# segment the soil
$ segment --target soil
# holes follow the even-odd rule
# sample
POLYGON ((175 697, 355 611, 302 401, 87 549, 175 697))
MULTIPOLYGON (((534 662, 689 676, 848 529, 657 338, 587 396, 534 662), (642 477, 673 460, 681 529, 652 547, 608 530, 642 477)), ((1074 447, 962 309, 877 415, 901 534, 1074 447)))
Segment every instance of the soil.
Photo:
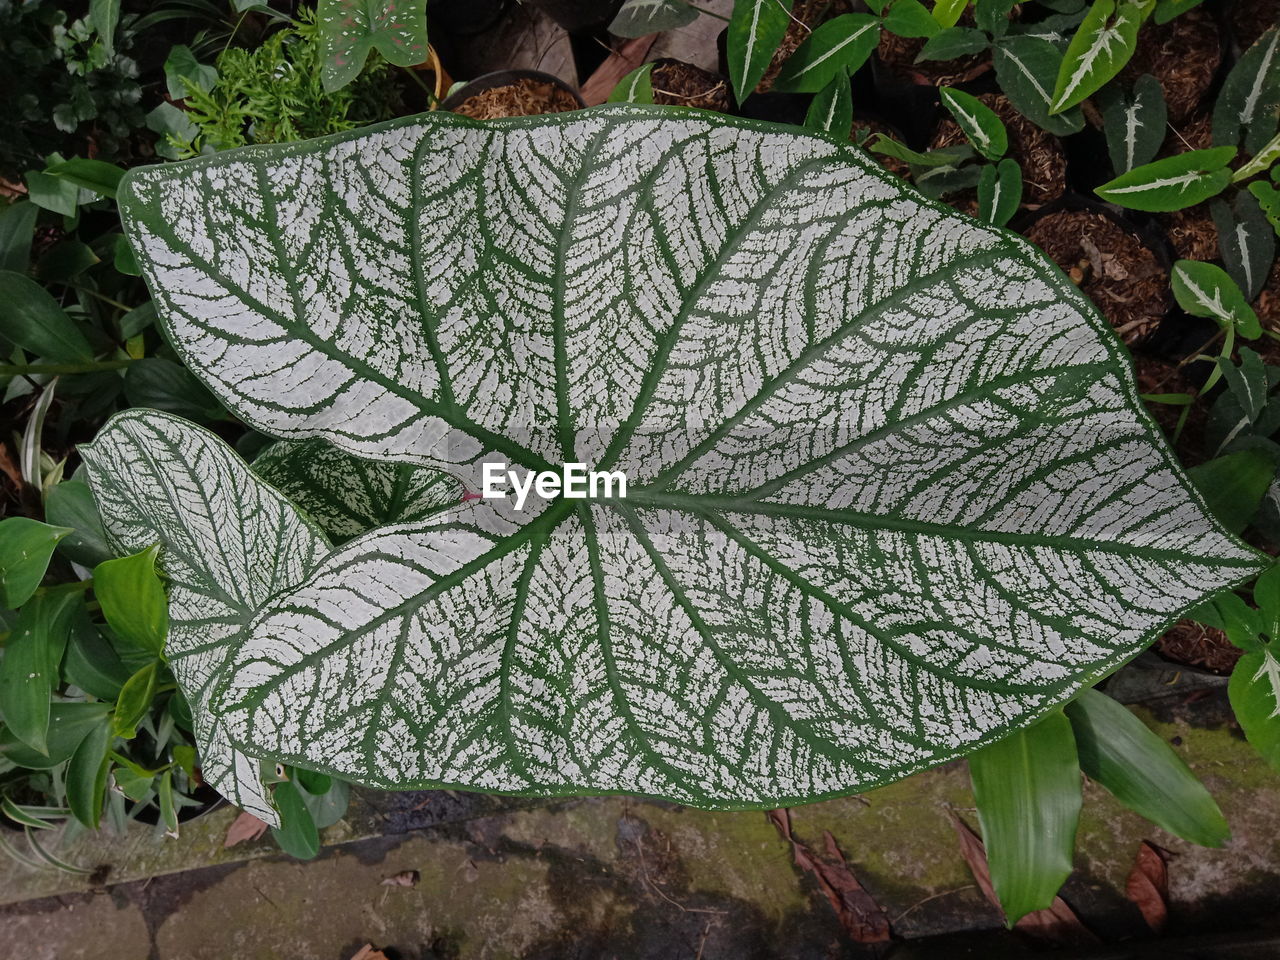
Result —
POLYGON ((1229 675, 1243 652, 1228 641, 1223 631, 1184 619, 1176 624, 1157 641, 1155 648, 1158 653, 1168 659, 1181 664, 1200 668, 1219 675, 1229 675))
POLYGON ((756 89, 756 93, 766 93, 770 91, 785 62, 819 24, 836 16, 851 12, 853 8, 852 0, 797 0, 791 12, 792 20, 784 37, 756 89))
POLYGON ((1228 21, 1236 43, 1241 51, 1252 45, 1267 29, 1280 22, 1280 0, 1237 0, 1231 6, 1228 16, 1228 21))
POLYGON ((1186 209, 1163 214, 1159 218, 1179 259, 1188 259, 1204 261, 1216 260, 1219 254, 1217 229, 1212 219, 1209 203, 1205 202, 1186 209))
MULTIPOLYGON (((1061 143, 1057 137, 1042 130, 1015 110, 1007 98, 999 94, 987 93, 979 95, 978 99, 995 112, 1002 120, 1009 134, 1009 156, 1016 160, 1022 168, 1024 183, 1023 205, 1035 208, 1058 198, 1065 191, 1066 177, 1066 158, 1061 143)), ((965 142, 965 136, 953 119, 948 114, 939 124, 930 146, 936 148, 965 142)))
MULTIPOLYGON (((880 62, 898 79, 903 82, 941 86, 949 86, 969 82, 991 69, 991 54, 985 51, 951 60, 915 62, 926 41, 922 38, 903 38, 882 30, 876 54, 880 62)), ((965 10, 957 25, 974 26, 974 20, 970 10, 965 10)))
POLYGON ((580 105, 570 93, 551 83, 527 78, 521 78, 511 84, 490 88, 468 98, 458 105, 454 112, 477 119, 492 119, 505 117, 526 116, 570 111, 579 109, 580 105))
MULTIPOLYGON (((1280 257, 1273 263, 1268 279, 1253 305, 1263 328, 1280 333, 1280 257)), ((1280 363, 1280 342, 1270 337, 1264 337, 1260 343, 1266 343, 1271 350, 1272 356, 1263 355, 1269 363, 1280 363)))
POLYGON ((865 137, 864 148, 873 159, 890 172, 903 179, 909 179, 910 167, 905 161, 868 150, 865 144, 875 140, 877 133, 899 141, 903 139, 901 134, 891 126, 877 119, 855 113, 850 137, 857 137, 861 132, 865 137))
POLYGON ((725 112, 731 110, 731 100, 728 82, 723 77, 677 59, 663 58, 655 61, 651 76, 655 104, 690 107, 725 112))
POLYGON ((1050 213, 1036 220, 1026 232, 1027 238, 1038 246, 1075 281, 1112 324, 1125 343, 1132 345, 1144 339, 1153 332, 1169 309, 1168 273, 1154 252, 1137 237, 1104 214, 1093 210, 1064 211, 1050 213))
POLYGON ((1129 86, 1143 74, 1152 74, 1161 83, 1171 123, 1178 124, 1190 116, 1201 104, 1214 80, 1222 59, 1222 48, 1217 21, 1204 6, 1193 9, 1162 25, 1149 20, 1139 33, 1139 42, 1132 58, 1120 74, 1122 82, 1129 86))

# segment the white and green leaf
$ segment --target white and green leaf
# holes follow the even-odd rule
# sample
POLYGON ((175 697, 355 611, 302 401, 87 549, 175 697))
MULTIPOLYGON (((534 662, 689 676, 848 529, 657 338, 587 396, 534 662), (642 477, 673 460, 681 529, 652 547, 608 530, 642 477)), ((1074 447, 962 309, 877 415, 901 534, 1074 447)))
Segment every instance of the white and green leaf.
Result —
POLYGON ((1131 58, 1136 47, 1139 28, 1154 8, 1155 0, 1095 0, 1067 47, 1054 85, 1051 112, 1057 113, 1081 102, 1098 90, 1118 73, 1131 58))
POLYGON ((1021 202, 1022 186, 1022 173, 1019 164, 1011 158, 1005 158, 994 164, 988 164, 983 166, 978 186, 979 218, 996 226, 1004 226, 1016 213, 1021 202))
MULTIPOLYGON (((286 587, 325 547, 303 528, 292 546, 268 531, 239 562, 291 562, 245 631, 238 606, 219 654, 215 695, 192 698, 243 752, 389 788, 446 784, 520 793, 623 791, 712 807, 770 806, 858 790, 971 751, 1025 725, 1143 649, 1174 616, 1262 568, 1258 558, 1210 518, 1141 406, 1123 349, 1084 297, 1027 242, 918 197, 853 146, 773 126, 655 108, 612 106, 582 113, 486 122, 440 113, 300 144, 251 149, 130 173, 121 192, 124 219, 173 347, 239 417, 267 434, 296 439, 319 436, 352 455, 447 470, 476 492, 488 463, 525 473, 575 461, 627 475, 625 499, 473 500, 424 520, 379 527, 339 548, 286 587)), ((141 450, 174 448, 172 438, 136 435, 137 455, 93 458, 106 524, 144 467, 141 450)), ((279 527, 288 511, 256 480, 239 496, 279 527)))
POLYGON ((654 95, 652 80, 653 63, 646 63, 626 74, 618 83, 610 94, 607 102, 616 103, 654 104, 654 95))
POLYGON ((768 68, 791 22, 791 10, 795 0, 734 0, 726 37, 726 56, 729 75, 736 99, 740 104, 754 91, 768 68))
POLYGON ((1008 147, 1008 136, 1004 124, 995 112, 976 97, 951 87, 941 86, 939 90, 941 102, 952 116, 970 143, 986 158, 994 161, 1003 156, 1008 147))
POLYGON ((1275 257, 1276 247, 1276 232, 1268 222, 1265 213, 1251 195, 1241 191, 1230 206, 1223 200, 1214 201, 1211 210, 1218 236, 1220 254, 1227 271, 1241 289, 1247 301, 1253 301, 1263 288, 1275 257))
POLYGON ((842 140, 848 140, 852 131, 853 113, 852 86, 848 76, 841 74, 832 78, 825 87, 814 96, 806 113, 805 127, 830 134, 842 140))
POLYGON ((1214 318, 1225 327, 1235 329, 1243 336, 1251 339, 1261 336, 1261 326, 1258 318, 1239 287, 1225 271, 1214 264, 1189 260, 1178 260, 1173 266, 1171 273, 1171 286, 1177 301, 1184 310, 1193 315, 1214 318))
POLYGON ((610 33, 621 37, 634 38, 678 28, 692 23, 700 15, 697 8, 684 0, 625 0, 608 28, 610 33))
POLYGON ((370 52, 375 50, 393 65, 408 67, 424 62, 428 56, 426 10, 425 0, 318 0, 316 10, 322 61, 321 76, 324 89, 331 93, 347 85, 359 75, 370 52))
POLYGON ((1063 59, 1062 53, 1048 40, 1032 36, 1004 36, 993 47, 993 61, 1000 88, 1019 112, 1045 131, 1062 137, 1080 131, 1083 127, 1083 114, 1077 106, 1061 112, 1052 110, 1054 83, 1063 59))
POLYGON ((1262 646, 1257 651, 1244 653, 1233 669, 1228 686, 1229 698, 1236 718, 1247 739, 1273 768, 1280 770, 1280 662, 1275 655, 1273 642, 1262 646))
POLYGON ((880 19, 868 14, 845 14, 834 18, 817 27, 784 63, 774 87, 780 91, 816 93, 824 89, 837 76, 847 76, 862 66, 877 46, 880 36, 880 19))
POLYGON ((1192 206, 1216 196, 1230 183, 1232 174, 1226 165, 1234 158, 1235 147, 1215 147, 1177 154, 1137 167, 1096 188, 1098 196, 1124 207, 1151 212, 1173 211, 1192 206))
POLYGON ((1229 73, 1214 105, 1212 120, 1213 142, 1218 145, 1238 146, 1242 142, 1247 153, 1256 154, 1275 135, 1280 116, 1280 24, 1266 31, 1237 61, 1229 73))
POLYGON ((1158 81, 1151 74, 1143 74, 1135 83, 1131 94, 1127 95, 1115 86, 1109 86, 1101 92, 1108 95, 1102 105, 1103 125, 1112 166, 1115 171, 1122 174, 1153 160, 1165 139, 1167 111, 1162 89, 1158 81))

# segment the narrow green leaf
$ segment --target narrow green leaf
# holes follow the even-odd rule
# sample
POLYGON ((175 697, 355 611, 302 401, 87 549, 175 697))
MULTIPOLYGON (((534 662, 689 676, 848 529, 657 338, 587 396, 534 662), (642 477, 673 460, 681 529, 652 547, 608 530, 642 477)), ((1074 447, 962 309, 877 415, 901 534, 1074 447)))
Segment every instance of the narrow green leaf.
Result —
POLYGON ((954 27, 963 12, 968 5, 968 0, 934 0, 932 15, 941 27, 946 28, 954 27))
POLYGON ((120 235, 113 249, 113 265, 117 271, 127 276, 140 276, 140 271, 130 245, 124 236, 120 235))
POLYGON ((943 28, 920 0, 895 0, 884 15, 883 23, 884 29, 897 36, 908 38, 925 38, 933 36, 943 28))
POLYGON ((291 781, 283 781, 276 786, 273 797, 281 822, 280 828, 272 828, 272 834, 283 851, 299 859, 306 860, 312 859, 318 854, 320 845, 317 827, 299 792, 291 781))
POLYGON ((93 359, 93 351, 83 334, 48 291, 27 275, 11 271, 0 271, 0 334, 30 353, 51 362, 64 363, 86 362, 93 359))
POLYGON ((1177 260, 1171 272, 1171 286, 1178 304, 1190 315, 1216 319, 1226 327, 1234 327, 1244 338, 1255 339, 1261 335, 1260 321, 1238 286, 1225 271, 1213 264, 1189 260, 1177 260))
POLYGON ((1218 194, 1231 182, 1231 171, 1225 168, 1235 154, 1234 147, 1216 147, 1173 155, 1133 169, 1098 187, 1095 192, 1104 199, 1132 209, 1155 212, 1179 210, 1204 201, 1218 194))
POLYGON ((1242 55, 1228 74, 1213 108, 1212 135, 1214 145, 1238 146, 1243 138, 1246 151, 1255 155, 1275 133, 1278 113, 1280 109, 1280 24, 1270 28, 1242 55))
POLYGON ((1269 644, 1254 652, 1246 653, 1237 663, 1229 679, 1228 692, 1233 710, 1246 738, 1273 768, 1280 771, 1280 662, 1269 644))
POLYGON ((131 363, 125 371, 124 390, 131 406, 148 407, 173 413, 198 423, 206 424, 225 418, 225 412, 209 390, 185 367, 170 360, 158 357, 147 357, 131 363))
POLYGON ((1261 174, 1272 168, 1276 161, 1280 159, 1280 134, 1276 134, 1268 141, 1245 163, 1235 171, 1232 178, 1234 183, 1241 183, 1261 174))
POLYGON ((179 825, 174 797, 173 776, 173 769, 168 769, 163 772, 157 789, 161 818, 165 826, 167 836, 177 839, 179 835, 179 825))
POLYGON ((608 102, 615 103, 620 102, 650 104, 654 103, 653 96, 652 77, 653 63, 646 63, 625 75, 615 87, 608 97, 608 102))
POLYGON ((218 74, 215 67, 200 63, 190 47, 180 44, 172 47, 164 65, 168 95, 174 101, 186 99, 195 91, 209 92, 217 82, 218 74))
POLYGON ((197 754, 194 747, 184 744, 180 744, 172 747, 170 751, 174 762, 183 770, 189 780, 194 780, 197 762, 197 754))
POLYGON ((615 36, 634 38, 675 29, 691 23, 699 17, 699 10, 684 0, 625 0, 608 29, 615 36))
POLYGON ((1021 200, 1022 184, 1022 173, 1019 164, 1011 158, 1005 158, 997 164, 988 164, 983 166, 978 186, 979 217, 996 226, 1004 226, 1017 212, 1021 200))
POLYGON ((1082 112, 1077 108, 1051 113, 1053 87, 1063 56, 1049 40, 1033 36, 1006 36, 993 47, 993 61, 999 86, 1018 112, 1049 133, 1064 136, 1081 131, 1084 123, 1082 112))
POLYGON ((851 13, 838 16, 817 27, 784 63, 775 84, 775 89, 787 92, 805 92, 816 93, 825 89, 836 77, 847 77, 862 66, 877 46, 880 36, 880 20, 872 15, 851 13))
POLYGON ((39 210, 38 206, 27 199, 5 205, 0 211, 0 270, 25 273, 29 266, 31 246, 39 210))
POLYGON ((122 339, 126 340, 138 335, 154 325, 157 315, 154 301, 148 301, 128 312, 120 320, 120 330, 122 339))
POLYGON ((89 245, 75 239, 68 239, 55 244, 43 253, 37 262, 35 272, 36 279, 44 285, 69 283, 86 270, 100 262, 99 258, 89 245))
POLYGON ((60 702, 51 704, 47 741, 48 754, 43 754, 18 740, 9 729, 0 727, 0 754, 17 766, 32 769, 51 769, 66 762, 92 727, 104 720, 111 708, 111 704, 100 702, 60 702))
POLYGON ((1213 797, 1172 748, 1133 713, 1111 697, 1094 690, 1086 690, 1064 709, 1073 729, 1081 769, 1131 809, 1179 838, 1207 847, 1219 847, 1230 835, 1228 825, 1213 797))
POLYGON ((120 182, 124 174, 124 170, 116 165, 95 159, 74 158, 54 165, 47 168, 46 173, 66 180, 80 188, 114 199, 120 182))
POLYGON ((322 60, 321 76, 324 90, 331 93, 345 86, 359 75, 370 51, 375 49, 391 63, 400 66, 411 66, 424 62, 428 56, 425 0, 318 0, 316 9, 322 60))
POLYGON ((973 754, 968 763, 993 884, 1011 928, 1026 913, 1050 907, 1063 882, 1071 872, 1078 815, 1081 803, 1080 773, 1071 723, 1059 712, 1053 712, 1035 724, 973 754))
POLYGON ((158 657, 162 656, 168 629, 167 601, 162 583, 155 571, 155 562, 158 546, 153 547, 130 556, 101 563, 94 569, 94 591, 108 623, 120 638, 158 657))
POLYGON ((1253 301, 1263 288, 1276 253, 1276 232, 1268 222, 1264 211, 1250 194, 1242 192, 1236 195, 1233 205, 1223 200, 1214 201, 1211 210, 1218 236, 1220 253, 1227 272, 1240 288, 1247 301, 1253 301))
POLYGON ((38 752, 47 755, 51 694, 58 683, 59 667, 66 646, 73 604, 79 601, 79 596, 64 593, 35 596, 23 606, 4 646, 4 657, 0 661, 0 717, 16 738, 38 752))
POLYGON ((90 0, 89 7, 89 21, 101 40, 108 56, 114 55, 115 47, 115 35, 121 12, 121 0, 90 0))
POLYGON ((73 532, 70 528, 51 525, 23 517, 10 517, 0 521, 0 609, 14 609, 26 602, 36 590, 47 569, 49 561, 59 541, 73 532))
POLYGON ((934 149, 924 153, 911 150, 908 146, 881 134, 867 146, 869 150, 922 167, 943 167, 954 166, 973 156, 973 149, 965 144, 958 144, 953 146, 934 149))
POLYGON ((794 0, 735 0, 727 30, 726 47, 729 74, 737 102, 742 103, 753 92, 767 69, 791 21, 790 14, 794 0))
POLYGON ((1210 510, 1229 531, 1240 533, 1253 520, 1263 497, 1276 474, 1275 465, 1271 458, 1256 450, 1246 449, 1218 457, 1189 469, 1188 473, 1202 494, 1210 510))
POLYGON ((107 722, 98 722, 92 726, 74 751, 67 769, 65 785, 68 805, 77 820, 89 829, 96 829, 100 821, 107 786, 109 770, 109 751, 113 738, 111 725, 107 722))
POLYGON ((1155 0, 1095 0, 1066 49, 1055 83, 1051 112, 1058 113, 1081 102, 1099 89, 1119 72, 1132 56, 1136 46, 1139 27, 1153 9, 1155 0))
POLYGON ((153 661, 133 674, 122 688, 116 703, 112 727, 115 735, 127 740, 132 739, 136 734, 137 726, 147 714, 151 707, 157 684, 158 661, 153 661))
POLYGON ((333 778, 326 774, 300 768, 295 768, 293 772, 295 781, 306 791, 316 796, 322 795, 330 790, 334 782, 333 778))
POLYGON ((994 161, 1003 156, 1009 146, 1006 128, 995 111, 975 97, 954 88, 943 86, 938 89, 942 103, 950 113, 965 135, 981 155, 994 161))
POLYGON ((988 48, 990 42, 986 34, 977 29, 966 27, 952 27, 943 30, 928 38, 914 62, 937 61, 945 61, 976 54, 988 48))
POLYGON ((1167 111, 1162 89, 1158 81, 1149 74, 1143 74, 1135 83, 1131 95, 1126 96, 1118 85, 1109 85, 1100 92, 1099 99, 1102 103, 1103 125, 1112 166, 1117 173, 1125 173, 1154 159, 1165 138, 1167 111))
POLYGON ((335 779, 326 789, 318 793, 312 792, 300 783, 296 784, 300 796, 319 831, 336 823, 345 816, 350 803, 350 786, 346 781, 335 779))
POLYGON ((44 819, 28 812, 20 805, 16 803, 7 796, 2 796, 0 800, 0 813, 19 825, 26 826, 36 829, 51 829, 55 825, 48 819, 44 819))
POLYGON ((853 114, 852 87, 849 77, 838 73, 823 89, 815 95, 807 111, 804 125, 808 128, 828 133, 842 140, 848 140, 852 130, 853 114))

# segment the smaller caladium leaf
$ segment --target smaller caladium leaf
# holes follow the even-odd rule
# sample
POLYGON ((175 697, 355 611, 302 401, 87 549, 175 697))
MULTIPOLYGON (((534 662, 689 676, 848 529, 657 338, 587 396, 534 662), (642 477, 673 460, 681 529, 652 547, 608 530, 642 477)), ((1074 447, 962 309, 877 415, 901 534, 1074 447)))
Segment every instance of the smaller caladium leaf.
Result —
POLYGON ((1204 2, 1202 0, 1158 0, 1153 16, 1155 23, 1163 25, 1204 2))
POLYGON ((1211 211, 1218 236, 1220 253, 1227 271, 1242 290, 1247 300, 1252 301, 1262 289, 1275 256, 1275 232, 1268 222, 1265 214, 1253 197, 1246 193, 1239 193, 1231 205, 1222 200, 1213 201, 1211 211))
POLYGON ((860 68, 877 46, 880 36, 880 22, 878 18, 865 14, 844 14, 818 26, 785 62, 775 84, 775 89, 786 92, 819 92, 838 76, 846 76, 860 68))
POLYGON ((653 63, 646 63, 625 75, 615 87, 608 97, 607 102, 614 103, 629 103, 650 104, 654 103, 653 94, 652 77, 653 63))
POLYGON ((925 168, 957 166, 974 155, 973 149, 965 143, 933 149, 923 153, 913 150, 901 143, 881 134, 868 146, 871 151, 903 161, 913 165, 925 168))
POLYGON ((896 36, 907 38, 925 38, 935 35, 943 28, 925 6, 918 0, 897 0, 888 9, 884 16, 883 24, 885 29, 896 36))
POLYGON ((374 528, 395 523, 418 521, 463 502, 462 483, 447 473, 400 462, 357 459, 318 438, 301 441, 280 441, 263 450, 253 462, 252 471, 299 507, 335 542, 343 542, 374 528))
POLYGON ((1112 166, 1117 173, 1125 173, 1153 160, 1164 140, 1167 120, 1167 110, 1161 86, 1153 76, 1144 73, 1135 83, 1131 94, 1126 96, 1117 86, 1109 86, 1100 92, 1099 99, 1102 103, 1103 124, 1112 166))
POLYGON ((1273 768, 1280 770, 1280 662, 1270 644, 1265 644, 1258 651, 1246 653, 1237 663, 1231 675, 1228 687, 1228 695, 1236 718, 1247 739, 1273 768))
POLYGON ((952 27, 943 30, 928 39, 915 59, 917 63, 929 61, 944 61, 980 53, 991 44, 984 31, 967 27, 952 27))
POLYGON ((169 630, 165 649, 170 667, 191 707, 204 780, 238 806, 269 823, 279 822, 258 772, 258 762, 231 747, 218 715, 210 709, 209 695, 240 644, 245 625, 271 596, 300 582, 331 549, 327 540, 292 504, 256 476, 222 440, 205 430, 164 412, 136 409, 115 416, 91 444, 79 447, 109 540, 121 553, 132 553, 159 542, 158 566, 168 580, 169 630))
POLYGON ((1270 169, 1280 158, 1280 134, 1277 134, 1260 149, 1245 163, 1237 169, 1233 177, 1233 182, 1239 183, 1250 179, 1270 169))
POLYGON ((813 99, 807 112, 804 125, 808 128, 828 133, 842 140, 847 140, 851 134, 853 118, 852 87, 849 78, 842 74, 834 77, 813 99))
POLYGON ((1262 181, 1256 181, 1248 186, 1249 192, 1257 202, 1260 209, 1276 235, 1280 237, 1280 191, 1271 185, 1262 181))
POLYGON ((1020 165, 1012 158, 1005 158, 997 164, 984 165, 978 185, 979 217, 996 226, 1004 226, 1017 211, 1021 200, 1022 176, 1020 165))
POLYGON ((1231 182, 1231 171, 1226 167, 1235 154, 1235 147, 1216 147, 1173 155, 1133 169, 1097 188, 1095 192, 1102 198, 1127 208, 1151 212, 1164 212, 1182 209, 1207 200, 1221 192, 1231 182))
POLYGON ((949 28, 955 26, 964 10, 968 5, 968 0, 935 0, 932 13, 933 17, 942 28, 949 28))
POLYGON ((1272 26, 1240 58, 1228 74, 1213 109, 1212 134, 1214 144, 1237 146, 1243 139, 1246 152, 1257 154, 1276 131, 1277 115, 1280 110, 1280 26, 1272 26))
POLYGON ((735 0, 727 32, 726 45, 729 75, 737 101, 741 103, 754 91, 768 67, 790 24, 793 0, 735 0))
POLYGON ((1171 284, 1177 303, 1191 315, 1214 318, 1228 328, 1233 328, 1246 338, 1253 339, 1261 335, 1261 328, 1257 315, 1249 305, 1241 290, 1225 271, 1213 264, 1189 260, 1178 260, 1174 265, 1171 274, 1171 284))
POLYGON ((318 0, 317 14, 322 61, 322 85, 327 92, 334 92, 354 80, 363 67, 370 51, 375 49, 396 66, 414 66, 428 58, 425 0, 318 0))
POLYGON ((679 28, 693 22, 699 15, 699 11, 692 5, 684 0, 625 0, 608 29, 610 33, 620 37, 633 38, 679 28))
POLYGON ((1017 5, 1017 0, 975 0, 974 9, 975 21, 979 29, 994 38, 1003 37, 1010 27, 1009 15, 1017 5))
POLYGON ((1132 56, 1136 46, 1139 28, 1154 7, 1154 0, 1095 0, 1066 49, 1055 84, 1051 112, 1057 113, 1081 102, 1099 89, 1119 72, 1132 56))
POLYGON ((1078 132, 1083 128, 1083 116, 1078 107, 1063 111, 1052 111, 1053 100, 1052 91, 1063 57, 1054 44, 1040 37, 1026 36, 1008 36, 1000 40, 993 48, 993 61, 999 86, 1018 112, 1049 133, 1062 136, 1078 132))
POLYGON ((1003 156, 1008 147, 1008 136, 1004 124, 995 112, 975 97, 950 87, 942 86, 939 90, 942 103, 951 114, 965 135, 981 155, 993 161, 1003 156))

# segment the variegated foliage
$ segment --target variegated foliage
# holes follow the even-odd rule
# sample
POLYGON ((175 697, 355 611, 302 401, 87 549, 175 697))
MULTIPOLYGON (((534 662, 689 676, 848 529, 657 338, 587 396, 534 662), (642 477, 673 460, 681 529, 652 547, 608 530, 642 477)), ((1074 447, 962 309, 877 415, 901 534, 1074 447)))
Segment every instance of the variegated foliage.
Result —
MULTIPOLYGON (((446 471, 475 493, 486 461, 537 471, 572 461, 627 473, 626 499, 541 501, 520 513, 509 500, 479 500, 370 531, 314 562, 316 535, 296 516, 297 535, 250 539, 240 566, 287 564, 253 619, 220 641, 195 700, 238 750, 392 788, 443 784, 529 793, 628 791, 714 807, 788 803, 863 788, 964 753, 1029 722, 1136 653, 1179 611, 1259 570, 1258 559, 1211 520, 1141 408, 1121 346, 1072 285, 1023 241, 920 198, 847 143, 694 112, 616 106, 583 113, 484 123, 438 114, 303 144, 251 149, 132 173, 121 195, 125 223, 175 349, 233 411, 263 432, 295 440, 319 436, 352 456, 446 471)), ((240 506, 213 523, 183 518, 183 503, 202 504, 228 453, 188 426, 210 454, 167 463, 165 478, 135 480, 132 465, 166 446, 118 420, 94 449, 128 427, 131 454, 91 456, 89 465, 116 537, 164 541, 162 522, 211 540, 237 535, 240 513, 281 526, 285 501, 241 470, 240 506), (126 526, 167 483, 187 492, 143 534, 126 526)), ((222 600, 191 594, 192 619, 221 616, 222 600)), ((166 545, 160 564, 182 582, 166 545)))

